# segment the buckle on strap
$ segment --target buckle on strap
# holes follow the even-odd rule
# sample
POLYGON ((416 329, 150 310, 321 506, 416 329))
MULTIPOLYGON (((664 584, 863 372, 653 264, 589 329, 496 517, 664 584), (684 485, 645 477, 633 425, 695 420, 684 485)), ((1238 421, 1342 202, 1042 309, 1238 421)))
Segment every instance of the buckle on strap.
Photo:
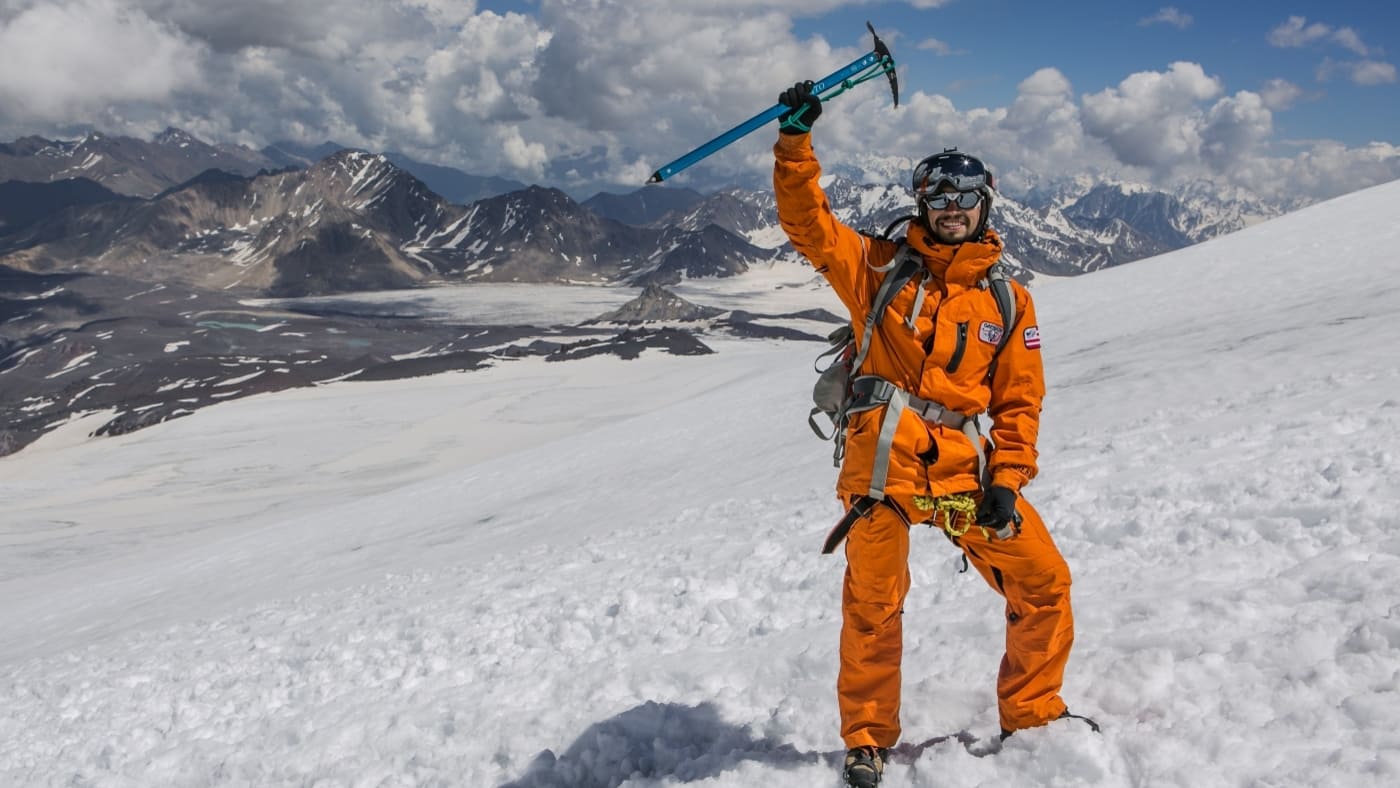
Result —
MULTIPOLYGON (((867 375, 855 378, 851 385, 853 396, 849 412, 857 412, 888 404, 900 388, 893 383, 879 376, 867 375)), ((906 407, 927 422, 936 423, 960 429, 970 418, 950 409, 940 403, 908 394, 906 407)))
POLYGON ((926 421, 935 422, 942 422, 947 409, 939 403, 912 396, 910 398, 909 408, 926 421))
POLYGON ((850 411, 854 412, 871 409, 880 405, 888 404, 898 389, 892 382, 877 376, 867 375, 856 377, 851 383, 852 397, 850 411))
POLYGON ((960 413, 950 410, 945 406, 935 401, 927 400, 911 395, 908 407, 926 421, 941 424, 959 429, 968 421, 968 417, 960 413))

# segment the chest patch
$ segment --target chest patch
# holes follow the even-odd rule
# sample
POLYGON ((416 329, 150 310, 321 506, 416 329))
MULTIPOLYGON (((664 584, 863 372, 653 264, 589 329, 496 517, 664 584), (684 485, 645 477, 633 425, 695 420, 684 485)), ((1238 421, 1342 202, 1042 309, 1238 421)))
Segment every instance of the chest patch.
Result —
POLYGON ((1023 331, 1023 340, 1026 348, 1033 350, 1041 348, 1041 338, 1038 326, 1033 326, 1023 331))
POLYGON ((979 339, 984 342, 989 344, 996 345, 1001 341, 1004 331, 1001 325, 985 321, 980 324, 978 335, 979 339))

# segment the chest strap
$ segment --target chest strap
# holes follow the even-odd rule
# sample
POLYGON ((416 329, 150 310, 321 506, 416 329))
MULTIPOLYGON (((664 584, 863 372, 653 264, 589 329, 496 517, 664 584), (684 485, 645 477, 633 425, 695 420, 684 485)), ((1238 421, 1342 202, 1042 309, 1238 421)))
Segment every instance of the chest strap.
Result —
POLYGON ((898 423, 904 410, 910 410, 927 423, 943 425, 961 430, 975 449, 978 459, 978 484, 982 483, 986 475, 986 457, 978 420, 949 409, 940 403, 919 397, 880 377, 867 375, 855 378, 852 382, 852 401, 848 412, 855 413, 885 406, 886 410, 882 416, 868 496, 882 501, 888 476, 890 453, 898 423))

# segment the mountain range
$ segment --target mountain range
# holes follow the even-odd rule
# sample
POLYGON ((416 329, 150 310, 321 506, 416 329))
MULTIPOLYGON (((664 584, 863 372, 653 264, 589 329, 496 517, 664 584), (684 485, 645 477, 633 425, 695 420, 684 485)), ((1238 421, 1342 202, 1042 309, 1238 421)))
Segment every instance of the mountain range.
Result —
POLYGON ((71 192, 72 202, 42 219, 8 219, 31 200, 0 209, 16 230, 0 238, 0 263, 29 272, 102 272, 199 288, 271 296, 298 296, 407 287, 437 281, 499 281, 644 284, 677 281, 682 276, 728 276, 776 255, 712 224, 693 230, 628 225, 588 211, 559 190, 535 186, 462 205, 449 202, 383 155, 343 149, 304 169, 262 170, 250 177, 211 169, 149 198, 118 198, 96 203, 79 201, 81 180, 48 183, 56 204, 71 192))
MULTIPOLYGON (((662 287, 689 280, 739 277, 754 268, 799 263, 776 220, 772 190, 732 187, 708 194, 666 186, 576 200, 561 190, 468 174, 391 153, 281 143, 262 149, 209 144, 173 128, 148 141, 94 134, 67 142, 28 137, 0 146, 0 453, 14 452, 78 413, 109 412, 98 432, 118 435, 236 397, 346 378, 382 379, 467 369, 533 354, 561 361, 609 352, 630 359, 649 347, 673 354, 708 353, 704 337, 718 335, 820 342, 839 317, 818 309, 766 316, 682 300, 662 287), (620 308, 572 325, 447 326, 396 314, 364 314, 316 305, 315 296, 474 282, 564 284, 639 288, 642 294, 620 308)), ((993 220, 1007 242, 1006 258, 1021 279, 1091 272, 1215 237, 1279 211, 1244 197, 1196 191, 1180 197, 1129 184, 1079 179, 995 199, 993 220)), ((913 201, 900 186, 864 184, 835 173, 823 182, 831 206, 844 222, 873 235, 907 218, 913 201)))
MULTIPOLYGON (((733 187, 709 194, 661 186, 576 200, 560 190, 460 172, 393 153, 370 153, 327 143, 316 147, 280 142, 261 149, 205 143, 178 129, 169 129, 149 141, 95 134, 70 142, 28 137, 0 146, 0 263, 35 272, 105 270, 129 276, 264 295, 301 295, 414 286, 429 282, 540 281, 638 286, 676 281, 683 276, 729 276, 792 252, 776 223, 771 191, 733 187)), ((1180 196, 1128 183, 1076 178, 1041 186, 1018 196, 997 195, 992 219, 1007 242, 1006 260, 1028 281, 1037 274, 1074 275, 1141 259, 1224 234, 1282 212, 1282 208, 1241 196, 1194 192, 1180 196)), ((900 186, 866 184, 831 174, 824 184, 834 211, 851 226, 876 234, 913 209, 909 193, 900 186)))

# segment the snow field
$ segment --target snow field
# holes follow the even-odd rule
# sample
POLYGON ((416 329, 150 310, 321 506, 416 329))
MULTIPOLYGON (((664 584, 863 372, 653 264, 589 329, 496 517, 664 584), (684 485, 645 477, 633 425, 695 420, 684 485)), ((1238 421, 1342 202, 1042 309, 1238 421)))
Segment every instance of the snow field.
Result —
MULTIPOLYGON (((236 401, 118 439, 84 442, 62 433, 0 463, 4 505, 0 622, 0 784, 30 786, 791 786, 834 785, 839 744, 834 693, 842 559, 817 552, 837 514, 828 449, 803 424, 816 344, 724 341, 710 357, 513 364, 468 375, 389 384, 344 384, 236 401)), ((913 533, 913 589, 905 611, 904 738, 887 773, 888 786, 1387 786, 1400 782, 1400 368, 1400 309, 1391 262, 1398 183, 1334 201, 1167 257, 1036 288, 1050 390, 1040 444, 1043 473, 1028 490, 1075 572, 1077 639, 1064 693, 1072 709, 1104 724, 1098 737, 1073 719, 1017 734, 997 750, 994 681, 1003 633, 1002 604, 936 531, 913 533), (1319 258, 1317 228, 1338 234, 1330 256, 1319 258)))

